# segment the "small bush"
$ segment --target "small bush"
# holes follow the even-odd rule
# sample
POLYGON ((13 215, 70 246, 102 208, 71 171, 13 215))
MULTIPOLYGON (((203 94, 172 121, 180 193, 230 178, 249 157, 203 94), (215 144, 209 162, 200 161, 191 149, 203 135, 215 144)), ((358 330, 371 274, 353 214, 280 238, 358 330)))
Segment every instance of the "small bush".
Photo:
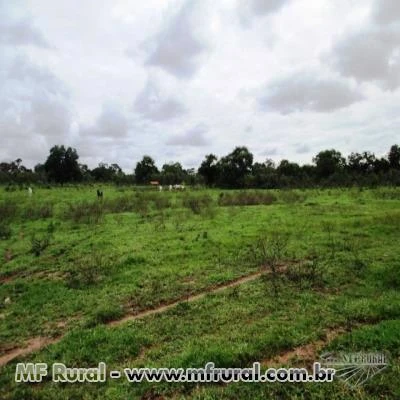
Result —
POLYGON ((286 277, 291 281, 296 283, 301 287, 305 286, 318 287, 323 287, 323 265, 321 261, 318 257, 314 255, 308 260, 306 260, 298 264, 289 266, 286 273, 286 277))
POLYGON ((65 213, 65 217, 72 220, 73 222, 78 223, 97 224, 102 220, 104 211, 103 206, 100 202, 82 202, 75 204, 69 204, 69 206, 65 213))
POLYGON ((103 278, 106 273, 109 272, 109 264, 104 261, 101 257, 97 256, 92 256, 90 257, 85 257, 77 262, 75 264, 72 268, 67 271, 66 280, 66 287, 73 289, 83 289, 96 284, 100 282, 103 278))
POLYGON ((279 197, 284 203, 291 204, 302 202, 304 202, 306 198, 305 193, 301 194, 296 191, 292 190, 281 190, 279 193, 279 197))
POLYGON ((122 196, 112 199, 108 199, 108 200, 104 202, 104 208, 108 211, 114 213, 125 212, 129 212, 134 211, 135 207, 135 198, 131 195, 129 196, 122 196))
POLYGON ((105 304, 100 306, 95 310, 87 324, 88 327, 107 323, 116 320, 120 318, 124 315, 123 310, 120 306, 111 304, 105 304))
POLYGON ((154 200, 154 202, 156 209, 160 210, 161 209, 170 208, 171 206, 171 202, 169 198, 165 196, 161 195, 159 196, 157 196, 154 200))
POLYGON ((11 227, 7 224, 3 222, 4 223, 0 223, 0 240, 6 240, 10 238, 12 234, 12 232, 11 227))
POLYGON ((397 188, 380 188, 380 189, 373 191, 374 197, 378 199, 389 200, 400 200, 400 190, 397 188))
POLYGON ((14 219, 17 213, 17 209, 16 205, 12 202, 8 200, 0 202, 0 221, 8 221, 14 219))
POLYGON ((48 203, 43 204, 38 206, 32 205, 27 206, 24 210, 23 215, 24 220, 25 219, 29 219, 33 220, 40 219, 49 218, 53 216, 53 204, 49 203, 48 203))
POLYGON ((218 200, 218 206, 240 206, 263 205, 268 205, 274 203, 277 199, 275 195, 269 192, 265 192, 245 191, 240 192, 232 193, 221 193, 218 200))
POLYGON ((31 241, 31 248, 30 252, 34 254, 36 257, 40 256, 43 251, 49 246, 50 242, 50 235, 48 234, 42 238, 38 238, 34 235, 32 236, 31 241))
POLYGON ((194 214, 201 214, 201 213, 203 209, 208 207, 212 204, 212 200, 211 196, 207 195, 198 196, 194 196, 186 195, 183 200, 182 203, 185 208, 189 208, 194 214))
POLYGON ((400 269, 399 265, 394 264, 390 264, 392 265, 387 266, 384 272, 383 280, 386 287, 393 289, 400 289, 400 269))

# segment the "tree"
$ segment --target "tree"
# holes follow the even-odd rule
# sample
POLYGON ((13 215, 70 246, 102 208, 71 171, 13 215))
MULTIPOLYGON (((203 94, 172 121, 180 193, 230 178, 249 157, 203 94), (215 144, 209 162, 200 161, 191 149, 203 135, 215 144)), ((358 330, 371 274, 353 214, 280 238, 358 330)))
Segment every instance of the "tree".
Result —
POLYGON ((333 149, 319 152, 313 159, 313 161, 316 165, 316 170, 318 178, 327 178, 337 172, 341 171, 345 165, 345 160, 342 156, 340 152, 333 149))
POLYGON ((212 186, 216 183, 218 175, 218 166, 217 161, 218 161, 217 157, 213 154, 209 154, 207 155, 206 155, 205 159, 201 164, 198 170, 198 172, 204 179, 205 184, 208 186, 212 186))
POLYGON ((63 144, 60 146, 56 145, 50 149, 50 153, 44 165, 45 170, 49 179, 58 183, 62 183, 81 180, 82 174, 78 162, 79 157, 76 150, 70 147, 66 149, 63 144))
POLYGON ((376 161, 375 155, 372 153, 366 151, 361 154, 352 152, 348 157, 347 168, 352 172, 360 173, 371 172, 374 170, 374 166, 376 161))
POLYGON ((145 155, 142 160, 136 164, 135 171, 134 170, 136 181, 137 183, 144 184, 155 178, 155 177, 159 172, 156 166, 154 161, 150 156, 146 155, 145 155))
POLYGON ((389 163, 391 168, 394 169, 399 169, 400 171, 400 148, 398 145, 395 145, 391 146, 388 156, 389 163))
POLYGON ((182 184, 184 181, 186 177, 186 173, 183 169, 181 164, 177 162, 175 163, 169 163, 165 164, 162 166, 161 175, 161 180, 163 184, 182 184))
POLYGON ((295 178, 299 176, 301 171, 300 166, 296 163, 294 163, 284 159, 283 161, 282 159, 277 169, 278 173, 281 175, 288 177, 295 178))
POLYGON ((278 187, 278 176, 276 171, 275 164, 272 159, 268 159, 263 163, 259 163, 257 162, 253 164, 252 169, 252 186, 256 187, 265 188, 274 188, 278 187))
POLYGON ((104 163, 99 163, 98 167, 97 167, 91 171, 91 173, 95 180, 98 181, 104 182, 111 181, 117 182, 124 174, 122 170, 119 166, 118 164, 113 164, 109 165, 104 163))
POLYGON ((221 159, 218 164, 219 168, 220 168, 219 181, 222 186, 235 187, 243 187, 245 182, 245 177, 251 173, 253 162, 253 156, 246 147, 236 147, 231 153, 221 159))

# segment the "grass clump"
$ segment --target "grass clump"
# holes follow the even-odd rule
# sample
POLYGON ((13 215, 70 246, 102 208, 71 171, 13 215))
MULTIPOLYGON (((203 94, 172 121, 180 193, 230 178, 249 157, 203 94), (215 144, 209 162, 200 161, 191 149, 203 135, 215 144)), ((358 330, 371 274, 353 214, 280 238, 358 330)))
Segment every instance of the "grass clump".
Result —
POLYGON ((9 224, 5 223, 6 222, 1 222, 0 225, 0 240, 8 240, 12 235, 12 230, 9 224))
POLYGON ((184 207, 190 209, 193 213, 194 214, 198 215, 209 212, 210 208, 212 207, 213 201, 212 197, 206 194, 199 196, 191 196, 189 195, 185 196, 182 202, 184 207))
POLYGON ((71 220, 76 223, 96 224, 102 221, 104 215, 104 211, 103 206, 101 202, 90 202, 85 201, 74 204, 69 204, 68 208, 65 213, 65 217, 71 220))
POLYGON ((229 193, 223 193, 223 192, 219 195, 218 204, 220 206, 241 206, 264 205, 269 205, 277 201, 277 199, 275 195, 269 192, 241 191, 243 192, 229 193))

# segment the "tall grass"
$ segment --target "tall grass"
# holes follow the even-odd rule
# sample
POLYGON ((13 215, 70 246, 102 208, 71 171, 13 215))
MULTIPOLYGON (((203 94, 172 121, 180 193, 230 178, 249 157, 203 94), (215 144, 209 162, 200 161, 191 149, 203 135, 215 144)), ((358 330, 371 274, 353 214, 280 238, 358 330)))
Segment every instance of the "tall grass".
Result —
POLYGON ((242 192, 226 193, 222 192, 219 196, 218 201, 218 206, 240 206, 263 205, 269 205, 277 201, 277 199, 275 195, 269 192, 241 191, 242 192))
POLYGON ((69 204, 64 214, 65 218, 69 219, 76 223, 80 223, 95 224, 99 223, 102 219, 104 214, 104 209, 102 203, 98 201, 92 202, 83 201, 75 204, 69 204))

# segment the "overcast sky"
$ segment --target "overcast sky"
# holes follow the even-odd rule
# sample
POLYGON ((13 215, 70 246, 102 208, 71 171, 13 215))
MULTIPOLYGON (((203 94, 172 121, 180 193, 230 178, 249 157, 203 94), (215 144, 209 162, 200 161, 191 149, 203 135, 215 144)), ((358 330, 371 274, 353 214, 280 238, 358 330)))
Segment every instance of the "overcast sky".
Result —
POLYGON ((93 168, 100 162, 117 163, 126 171, 131 171, 138 160, 145 154, 151 155, 159 166, 168 161, 179 161, 186 167, 197 167, 206 154, 225 155, 238 145, 247 145, 257 161, 288 159, 302 163, 311 162, 312 156, 322 149, 334 148, 346 155, 353 151, 373 150, 378 156, 386 154, 391 144, 400 142, 400 0, 217 0, 0 0, 0 161, 10 161, 20 157, 28 167, 44 161, 51 146, 61 144, 76 147, 82 162, 93 168))

